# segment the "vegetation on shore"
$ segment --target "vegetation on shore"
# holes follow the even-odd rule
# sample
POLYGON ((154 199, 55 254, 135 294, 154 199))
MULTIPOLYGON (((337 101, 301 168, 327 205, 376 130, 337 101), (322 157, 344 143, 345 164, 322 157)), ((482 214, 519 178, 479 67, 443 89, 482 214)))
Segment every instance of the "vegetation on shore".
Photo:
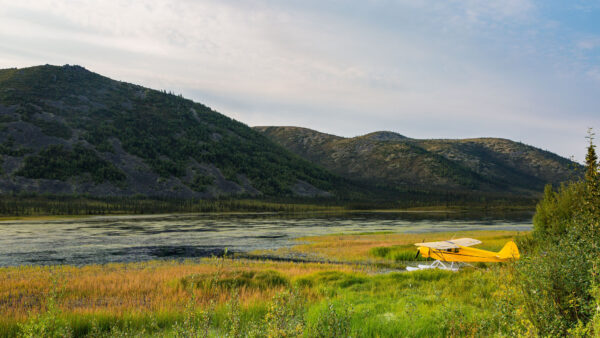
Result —
POLYGON ((46 216, 61 215, 73 216, 78 215, 150 214, 177 213, 232 212, 287 212, 291 213, 319 211, 341 212, 362 210, 387 212, 400 211, 475 211, 482 212, 515 211, 533 211, 535 203, 533 198, 523 198, 519 199, 498 197, 497 199, 461 196, 456 195, 434 196, 427 202, 427 195, 414 194, 412 198, 382 201, 378 200, 362 201, 325 198, 296 198, 284 199, 256 198, 188 199, 164 198, 150 198, 142 196, 120 197, 100 197, 73 195, 48 195, 22 194, 20 195, 0 195, 0 217, 46 216))
POLYGON ((245 337, 428 336, 595 336, 600 332, 600 245, 600 176, 594 144, 590 143, 587 159, 587 171, 584 180, 566 184, 556 190, 547 187, 543 200, 538 204, 532 233, 524 234, 496 231, 453 233, 455 237, 468 236, 481 239, 487 249, 497 250, 509 239, 515 237, 522 254, 520 261, 506 264, 481 264, 456 272, 430 270, 407 273, 399 271, 414 252, 413 242, 446 238, 452 234, 409 234, 375 233, 355 235, 333 235, 305 238, 293 250, 273 252, 275 256, 284 257, 289 254, 324 258, 325 263, 314 263, 237 259, 227 257, 209 258, 192 261, 170 261, 82 266, 28 266, 0 268, 0 335, 4 337, 109 337, 154 336, 177 337, 245 337))
POLYGON ((515 231, 487 230, 478 230, 474 231, 446 232, 424 233, 403 233, 379 232, 359 234, 336 234, 321 236, 302 237, 297 239, 298 244, 290 248, 282 248, 275 250, 265 250, 252 252, 258 256, 286 257, 302 257, 310 259, 333 262, 347 262, 367 264, 375 266, 389 266, 397 268, 405 267, 406 262, 415 261, 415 243, 426 241, 436 241, 459 237, 475 237, 484 242, 479 248, 486 250, 499 251, 506 242, 520 235, 520 233, 515 231))
POLYGON ((521 330, 540 336, 600 336, 600 175, 593 137, 590 132, 588 152, 586 158, 586 172, 584 180, 562 185, 556 190, 547 186, 543 200, 538 204, 532 235, 520 239, 520 247, 527 254, 513 266, 510 281, 513 286, 511 298, 514 305, 523 316, 521 330))
POLYGON ((75 196, 3 196, 0 200, 0 216, 7 216, 81 215, 149 214, 176 213, 234 212, 301 212, 324 211, 342 211, 343 207, 332 204, 319 204, 307 202, 303 203, 287 203, 248 199, 216 199, 212 200, 198 199, 156 199, 139 196, 125 197, 102 198, 75 196))
POLYGON ((301 127, 253 127, 290 151, 345 178, 368 182, 401 190, 416 189, 433 191, 438 190, 481 192, 511 192, 515 195, 536 194, 548 183, 558 183, 581 175, 580 165, 550 152, 510 140, 497 138, 453 139, 414 139, 392 132, 377 132, 350 138, 336 136, 301 127))
MULTIPOLYGON (((201 336, 259 337, 298 336, 316 337, 355 336, 429 336, 486 335, 502 331, 505 324, 497 311, 498 297, 504 291, 498 288, 497 280, 502 270, 466 269, 458 274, 446 271, 426 271, 407 273, 373 264, 358 264, 375 259, 394 264, 394 258, 378 257, 360 242, 370 243, 370 248, 383 247, 413 241, 416 235, 394 234, 391 242, 384 241, 389 234, 364 234, 311 238, 312 244, 323 249, 328 246, 340 248, 346 243, 353 248, 363 248, 345 261, 340 255, 330 257, 346 264, 257 261, 224 257, 182 261, 161 261, 83 266, 17 267, 0 268, 0 337, 12 337, 20 335, 73 336, 141 336, 194 337, 201 336)), ((487 239, 503 238, 512 234, 506 232, 487 231, 461 234, 487 239)), ((428 240, 445 234, 424 234, 428 240)), ((305 244, 300 244, 297 252, 303 252, 305 244)))
MULTIPOLYGON (((414 252, 413 242, 447 238, 450 234, 407 234, 377 233, 354 235, 334 235, 306 238, 288 253, 327 258, 331 263, 308 263, 246 260, 223 257, 180 262, 170 261, 85 266, 9 267, 0 269, 0 331, 4 337, 25 336, 68 336, 111 337, 116 336, 215 337, 220 336, 245 337, 302 336, 310 337, 359 336, 421 336, 558 335, 589 336, 599 332, 598 271, 600 251, 597 247, 600 239, 600 184, 594 149, 591 144, 585 181, 572 183, 556 191, 547 188, 545 198, 538 204, 533 233, 520 235, 504 231, 487 231, 452 234, 456 236, 470 236, 483 240, 487 249, 498 250, 505 241, 515 236, 522 252, 522 260, 507 264, 481 264, 458 272, 438 271, 397 272, 414 252)), ((285 256, 287 252, 279 251, 276 255, 285 256)))

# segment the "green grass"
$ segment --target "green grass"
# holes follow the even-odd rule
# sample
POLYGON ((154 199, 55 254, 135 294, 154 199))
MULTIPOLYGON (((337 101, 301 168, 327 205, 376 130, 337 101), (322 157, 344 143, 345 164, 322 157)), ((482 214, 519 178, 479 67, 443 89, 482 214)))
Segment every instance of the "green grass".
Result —
POLYGON ((372 256, 383 258, 397 262, 412 261, 425 261, 429 259, 416 255, 415 245, 398 245, 400 246, 382 247, 378 247, 372 248, 370 252, 372 256))
POLYGON ((494 272, 475 270, 465 270, 458 273, 438 270, 426 270, 409 273, 394 273, 370 276, 334 272, 320 273, 300 279, 302 285, 309 285, 325 295, 326 299, 312 307, 309 311, 315 311, 326 302, 331 302, 341 310, 351 305, 353 309, 351 319, 351 330, 354 336, 366 337, 373 336, 446 336, 450 334, 483 334, 492 332, 498 329, 498 325, 487 321, 495 316, 493 293, 498 289, 493 277, 494 272))
MULTIPOLYGON (((219 258, 182 262, 169 261, 76 267, 20 267, 0 269, 0 337, 38 336, 67 333, 75 337, 152 336, 179 337, 199 336, 222 337, 277 337, 281 336, 330 337, 344 336, 363 337, 414 337, 485 336, 510 333, 515 321, 514 311, 504 302, 506 269, 500 264, 463 269, 458 272, 435 270, 407 272, 384 266, 381 270, 377 264, 329 264, 242 260, 219 258)), ((413 242, 413 234, 366 234, 349 236, 341 245, 368 243, 361 253, 388 256, 414 255, 414 246, 405 244, 382 246, 383 242, 413 242)), ((463 234, 483 239, 488 248, 493 248, 515 233, 498 231, 476 231, 463 234)), ((331 235, 312 238, 325 248, 334 245, 331 235)))
MULTIPOLYGON (((47 325, 49 317, 55 318, 64 328, 75 336, 88 336, 95 332, 106 336, 141 335, 177 336, 177 332, 187 319, 188 330, 198 330, 207 324, 211 336, 224 336, 233 332, 249 332, 253 330, 261 336, 265 336, 268 330, 268 316, 279 316, 282 321, 294 321, 294 327, 289 330, 298 330, 306 336, 333 336, 344 332, 356 337, 388 337, 411 336, 429 337, 489 335, 503 328, 495 307, 495 294, 498 288, 494 271, 469 269, 457 273, 438 270, 429 270, 410 273, 367 274, 358 272, 323 271, 296 278, 290 282, 279 274, 272 271, 265 274, 251 273, 246 276, 223 276, 217 288, 223 287, 234 295, 229 301, 217 305, 202 319, 203 314, 208 308, 192 307, 184 311, 113 314, 108 313, 78 314, 44 313, 39 317, 31 319, 23 328, 39 325, 47 325), (276 305, 276 298, 261 300, 245 305, 236 304, 235 294, 261 278, 268 281, 256 283, 267 287, 274 283, 278 286, 285 286, 283 293, 297 293, 294 305, 289 299, 276 305), (317 296, 307 301, 305 297, 311 293, 317 296)), ((8 337, 22 334, 18 326, 4 324, 1 336, 8 337)))

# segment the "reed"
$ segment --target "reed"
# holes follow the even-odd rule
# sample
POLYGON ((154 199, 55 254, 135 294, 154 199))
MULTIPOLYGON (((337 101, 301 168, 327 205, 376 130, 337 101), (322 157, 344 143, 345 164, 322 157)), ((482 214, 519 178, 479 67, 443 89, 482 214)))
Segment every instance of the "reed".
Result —
MULTIPOLYGON (((497 278, 502 269, 466 269, 457 273, 442 271, 395 272, 383 273, 373 264, 337 264, 260 261, 214 257, 204 259, 180 261, 156 261, 133 263, 80 266, 27 266, 0 268, 0 337, 39 336, 41 331, 80 337, 129 336, 236 336, 330 336, 336 334, 359 336, 475 336, 502 332, 504 325, 496 306, 501 288, 497 278)), ((304 251, 313 245, 324 255, 329 252, 327 246, 334 246, 334 253, 356 249, 362 254, 350 255, 350 261, 372 260, 372 248, 407 245, 414 240, 443 238, 444 234, 404 235, 388 233, 311 237, 312 244, 300 244, 304 251)), ((502 242, 514 232, 467 232, 461 235, 502 242)))
POLYGON ((253 253, 259 255, 263 254, 291 256, 311 257, 317 259, 351 262, 376 263, 387 263, 399 261, 414 261, 416 251, 414 244, 420 242, 446 240, 450 238, 471 237, 477 238, 483 242, 478 248, 497 251, 508 241, 522 234, 515 231, 505 231, 499 230, 487 231, 477 230, 475 231, 445 232, 420 234, 394 233, 338 234, 322 236, 303 237, 296 240, 300 243, 290 248, 279 249, 274 251, 258 251, 253 253))

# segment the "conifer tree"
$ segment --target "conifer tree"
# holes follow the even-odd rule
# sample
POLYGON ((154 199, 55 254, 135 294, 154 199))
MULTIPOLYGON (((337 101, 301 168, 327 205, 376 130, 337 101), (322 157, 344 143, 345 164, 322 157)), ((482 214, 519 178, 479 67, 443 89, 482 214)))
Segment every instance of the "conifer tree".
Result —
POLYGON ((586 172, 585 177, 587 181, 592 182, 597 179, 598 173, 598 169, 597 156, 595 150, 595 145, 593 144, 594 134, 591 129, 589 129, 587 138, 589 139, 589 143, 588 150, 586 157, 586 172))
POLYGON ((600 174, 598 170, 598 158, 595 151, 595 146, 593 142, 594 134, 591 128, 588 131, 588 136, 589 142, 588 151, 586 157, 586 167, 585 180, 589 195, 586 204, 592 213, 597 215, 600 214, 600 174))

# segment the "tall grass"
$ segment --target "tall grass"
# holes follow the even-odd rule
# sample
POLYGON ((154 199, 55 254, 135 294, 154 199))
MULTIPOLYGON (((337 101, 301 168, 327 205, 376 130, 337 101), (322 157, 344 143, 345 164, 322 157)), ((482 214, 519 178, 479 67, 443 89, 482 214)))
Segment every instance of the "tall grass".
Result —
MULTIPOLYGON (((126 309, 114 306, 108 307, 99 306, 101 298, 94 298, 86 291, 66 287, 63 294, 58 294, 53 305, 20 316, 6 317, 0 331, 2 337, 15 337, 31 332, 39 333, 43 330, 66 332, 76 337, 89 336, 162 335, 178 337, 189 336, 252 336, 335 336, 343 335, 362 336, 443 336, 449 334, 486 334, 498 329, 498 324, 488 320, 494 317, 493 299, 497 288, 492 272, 473 270, 456 273, 441 271, 425 271, 412 273, 367 274, 358 270, 322 264, 299 270, 296 263, 264 263, 263 267, 252 266, 265 272, 275 269, 289 282, 272 285, 273 278, 267 279, 261 287, 261 279, 239 284, 230 284, 229 261, 223 268, 223 274, 219 275, 213 269, 210 276, 218 276, 209 296, 205 291, 204 277, 196 283, 189 282, 193 273, 167 281, 153 280, 160 293, 162 283, 168 283, 172 289, 181 288, 187 296, 179 303, 164 302, 161 307, 145 306, 143 293, 135 296, 138 300, 137 306, 126 309), (75 307, 68 300, 75 297, 88 300, 75 307)), ((135 266, 122 265, 117 270, 123 275, 140 273, 135 266)), ((167 264, 155 266, 156 270, 172 270, 167 264)), ((131 305, 131 290, 123 295, 131 305)), ((16 311, 2 306, 3 313, 16 311)))
POLYGON ((437 241, 463 237, 473 237, 483 242, 478 248, 495 251, 499 251, 506 242, 519 236, 520 232, 512 231, 493 230, 491 231, 474 231, 444 232, 420 234, 385 233, 350 234, 337 234, 321 236, 304 237, 296 240, 301 243, 291 248, 286 248, 273 251, 258 251, 253 253, 261 254, 308 257, 330 261, 376 264, 423 260, 422 256, 415 259, 416 253, 415 243, 427 241, 437 241))
MULTIPOLYGON (((168 261, 84 266, 28 267, 0 268, 0 337, 31 335, 91 337, 128 336, 206 337, 265 337, 296 336, 319 337, 344 336, 368 337, 425 336, 476 336, 504 332, 506 326, 497 305, 498 295, 503 292, 498 277, 502 270, 467 269, 456 273, 444 271, 430 271, 379 273, 373 266, 239 260, 223 257, 181 262, 168 261)), ((502 233, 487 233, 492 238, 507 235, 502 233)))

